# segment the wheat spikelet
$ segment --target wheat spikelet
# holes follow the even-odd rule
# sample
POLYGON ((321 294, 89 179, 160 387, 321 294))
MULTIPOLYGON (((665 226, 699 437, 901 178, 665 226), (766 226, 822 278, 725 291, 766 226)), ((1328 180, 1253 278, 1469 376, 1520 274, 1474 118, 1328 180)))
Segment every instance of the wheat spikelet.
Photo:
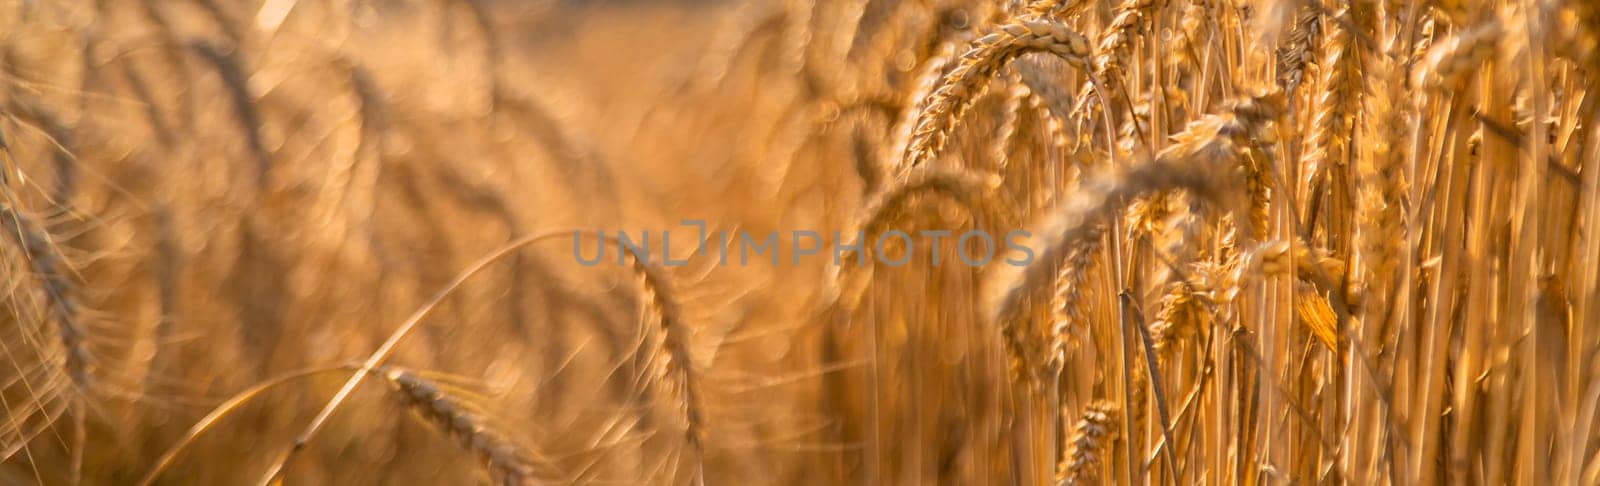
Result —
POLYGON ((481 418, 467 410, 463 404, 440 389, 439 385, 409 370, 395 366, 384 366, 373 370, 375 374, 390 384, 406 406, 459 441, 460 445, 468 451, 478 455, 498 484, 509 486, 534 483, 534 469, 524 457, 524 452, 510 440, 483 422, 481 418))
POLYGON ((1098 484, 1096 467, 1101 464, 1119 433, 1117 422, 1119 410, 1115 404, 1103 400, 1088 405, 1077 422, 1070 429, 1062 432, 1068 438, 1056 470, 1056 484, 1063 486, 1081 484, 1098 484))
MULTIPOLYGON (((1093 80, 1100 80, 1108 92, 1105 96, 1111 100, 1120 95, 1122 89, 1120 78, 1123 71, 1122 61, 1128 57, 1138 37, 1139 31, 1145 28, 1150 16, 1161 8, 1164 2, 1156 0, 1125 0, 1116 7, 1111 23, 1102 30, 1096 44, 1095 53, 1092 60, 1093 80)), ((1079 90, 1079 106, 1074 110, 1079 118, 1089 117, 1088 109, 1097 98, 1088 95, 1094 88, 1091 82, 1085 82, 1079 90)))
POLYGON ((1001 67, 1022 54, 1033 52, 1050 52, 1077 66, 1083 66, 1090 49, 1085 39, 1062 24, 1025 18, 1014 20, 999 27, 993 32, 975 41, 924 102, 902 158, 902 171, 917 167, 936 156, 944 147, 948 138, 965 113, 1001 67))
POLYGON ((918 126, 919 118, 925 110, 940 82, 952 66, 950 61, 954 58, 956 45, 947 43, 943 45, 928 59, 922 64, 916 76, 912 78, 909 88, 905 90, 903 107, 895 121, 894 130, 888 150, 882 156, 889 162, 884 163, 884 178, 894 175, 894 164, 905 152, 912 140, 918 126))
POLYGON ((1113 19, 1101 34, 1098 40, 1093 63, 1096 76, 1104 78, 1115 72, 1120 72, 1122 60, 1127 58, 1132 48, 1139 30, 1143 29, 1150 15, 1165 3, 1157 0, 1125 0, 1116 7, 1113 19))
POLYGON ((994 169, 996 173, 1005 174, 1010 162, 1012 148, 1018 143, 1016 139, 1026 110, 1031 109, 1027 101, 1035 96, 1026 84, 1022 82, 1020 74, 1012 74, 1008 78, 1010 88, 1006 94, 1001 106, 1001 120, 993 140, 993 147, 991 151, 994 158, 994 169))

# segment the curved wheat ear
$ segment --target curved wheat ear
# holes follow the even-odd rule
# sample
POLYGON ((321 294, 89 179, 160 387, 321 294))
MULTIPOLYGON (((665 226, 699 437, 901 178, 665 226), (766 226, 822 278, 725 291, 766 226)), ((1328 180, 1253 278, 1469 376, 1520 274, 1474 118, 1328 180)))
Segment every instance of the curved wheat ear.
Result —
POLYGON ((656 374, 659 383, 667 384, 669 392, 680 399, 680 413, 685 425, 685 437, 697 456, 697 462, 703 460, 703 446, 706 433, 704 419, 695 380, 692 357, 689 347, 689 331, 681 319, 680 309, 667 280, 658 269, 647 264, 644 259, 633 251, 625 252, 640 286, 641 298, 644 302, 646 325, 654 324, 659 338, 656 374))
MULTIPOLYGON (((1118 75, 1122 69, 1122 60, 1128 57, 1136 38, 1136 34, 1147 24, 1146 20, 1159 8, 1161 2, 1154 0, 1125 0, 1116 7, 1112 22, 1102 30, 1097 42, 1092 64, 1093 72, 1092 80, 1100 80, 1109 92, 1116 94, 1121 88, 1118 75)), ((1074 111, 1079 118, 1088 116, 1088 110, 1098 98, 1089 95, 1093 89, 1091 82, 1086 81, 1079 90, 1078 105, 1074 111)))
POLYGON ((1457 87, 1469 73, 1482 64, 1483 60, 1495 52, 1502 29, 1501 23, 1496 19, 1491 19, 1483 24, 1447 37, 1434 43, 1412 73, 1412 86, 1436 90, 1445 90, 1457 87))
POLYGON ((1066 121, 1071 115, 1073 93, 1054 78, 1055 74, 1040 63, 1023 60, 1018 62, 1015 68, 1019 75, 1020 82, 1026 85, 1031 93, 1027 101, 1041 112, 1044 123, 1044 129, 1052 145, 1063 155, 1073 149, 1071 135, 1067 132, 1066 121))
POLYGON ((1326 294, 1338 291, 1329 282, 1328 275, 1343 275, 1345 263, 1332 257, 1326 249, 1308 247, 1302 240, 1293 245, 1285 241, 1268 241, 1230 262, 1231 267, 1224 272, 1208 272, 1210 282, 1221 282, 1223 290, 1212 294, 1217 306, 1227 305, 1236 297, 1246 274, 1258 268, 1263 276, 1277 276, 1290 274, 1292 266, 1299 279, 1295 284, 1294 311, 1297 322, 1307 327, 1312 336, 1332 351, 1339 351, 1336 314, 1326 294))
MULTIPOLYGON (((934 169, 917 171, 906 177, 898 180, 874 196, 862 212, 863 216, 852 234, 860 236, 861 240, 856 244, 866 245, 875 235, 888 229, 905 215, 911 200, 917 196, 929 193, 945 195, 956 200, 969 209, 975 217, 984 218, 994 212, 983 210, 988 197, 1001 183, 1000 177, 993 174, 984 174, 966 170, 934 169)), ((855 251, 841 253, 848 259, 856 258, 855 251)))
POLYGON ((1034 96, 1030 88, 1022 82, 1020 74, 1013 73, 1008 76, 1010 89, 1006 94, 1001 110, 1001 121, 994 137, 991 151, 994 158, 994 168, 997 173, 1004 174, 1009 165, 1011 149, 1017 144, 1016 139, 1024 118, 1024 114, 1033 108, 1027 104, 1028 100, 1034 96))
POLYGON ((4 230, 20 248, 31 270, 39 279, 51 319, 55 322, 58 335, 64 350, 65 357, 64 368, 74 383, 82 390, 88 390, 92 385, 92 356, 85 341, 86 334, 80 318, 80 308, 75 295, 75 288, 68 276, 68 263, 52 241, 50 235, 42 229, 29 218, 8 205, 0 205, 0 220, 4 221, 4 230))
MULTIPOLYGON (((992 289, 1004 289, 1000 296, 992 300, 992 318, 1003 326, 1021 317, 1029 302, 1042 288, 1058 289, 1058 308, 1061 297, 1057 278, 1065 274, 1070 277, 1089 261, 1084 250, 1094 248, 1102 234, 1101 224, 1134 197, 1159 190, 1187 189, 1200 198, 1222 199, 1223 192, 1215 190, 1221 182, 1218 174, 1234 172, 1232 164, 1239 156, 1241 145, 1269 133, 1261 129, 1267 121, 1275 119, 1284 107, 1281 92, 1233 102, 1232 113, 1211 115, 1196 121, 1173 139, 1175 143, 1150 160, 1123 168, 1112 167, 1110 172, 1085 183, 1076 194, 1048 216, 1041 226, 1042 249, 1036 245, 1031 248, 1040 255, 1036 261, 1020 270, 1020 275, 1002 275, 996 278, 1010 285, 991 285, 992 289)), ((1060 357, 1071 321, 1057 320, 1054 357, 1060 357)), ((1069 298, 1078 291, 1078 287, 1066 287, 1069 298)), ((1237 207, 1237 203, 1224 201, 1223 205, 1237 207)), ((1015 267, 1008 267, 1009 272, 1016 273, 1015 267)))
POLYGON ((1146 19, 1163 3, 1156 0, 1125 0, 1117 6, 1112 21, 1101 34, 1098 41, 1093 64, 1096 75, 1103 78, 1110 73, 1121 69, 1121 60, 1127 57, 1133 45, 1137 31, 1143 28, 1146 19))
POLYGON ((248 75, 240 65, 234 53, 205 41, 193 41, 188 47, 213 66, 225 86, 246 145, 257 166, 257 184, 263 186, 269 182, 272 155, 262 135, 263 125, 262 117, 249 90, 248 75))
POLYGON ((1292 93, 1303 82, 1305 67, 1310 62, 1319 32, 1320 15, 1317 9, 1309 6, 1303 6, 1299 10, 1285 46, 1279 49, 1277 63, 1279 83, 1286 92, 1292 93))
POLYGON ((917 122, 902 157, 904 170, 916 167, 936 156, 943 148, 958 122, 1001 67, 1022 54, 1033 52, 1049 52, 1080 68, 1085 66, 1089 49, 1086 39, 1059 23, 1022 18, 1000 26, 997 31, 976 40, 951 71, 945 75, 935 91, 928 95, 917 117, 917 122))
POLYGON ((1063 486, 1084 483, 1094 484, 1097 478, 1095 469, 1118 434, 1117 416, 1120 411, 1115 404, 1105 401, 1098 401, 1088 406, 1071 430, 1063 431, 1068 440, 1057 467, 1057 484, 1063 486))
POLYGON ((461 402, 442 391, 436 383, 420 376, 409 370, 393 366, 384 366, 373 370, 374 374, 386 380, 393 388, 406 406, 459 441, 460 445, 472 453, 478 455, 497 482, 503 485, 531 484, 533 480, 533 469, 526 459, 522 449, 504 436, 486 425, 481 418, 467 410, 461 402))

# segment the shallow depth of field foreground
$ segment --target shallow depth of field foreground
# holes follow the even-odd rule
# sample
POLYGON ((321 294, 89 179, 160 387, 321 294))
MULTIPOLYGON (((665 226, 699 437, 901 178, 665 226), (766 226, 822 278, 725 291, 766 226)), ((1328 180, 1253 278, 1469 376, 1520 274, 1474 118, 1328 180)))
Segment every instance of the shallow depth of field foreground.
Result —
POLYGON ((666 0, 0 0, 0 485, 647 484, 683 485, 1600 484, 1600 98, 1600 5, 1578 0, 666 0))

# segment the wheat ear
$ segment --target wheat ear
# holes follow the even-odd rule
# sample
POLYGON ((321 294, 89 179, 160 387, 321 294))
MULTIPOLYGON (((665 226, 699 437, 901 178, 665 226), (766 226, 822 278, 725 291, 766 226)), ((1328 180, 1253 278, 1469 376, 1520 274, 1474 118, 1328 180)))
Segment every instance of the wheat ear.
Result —
POLYGON ((1117 418, 1119 410, 1115 404, 1105 401, 1098 401, 1088 406, 1071 430, 1063 431, 1063 436, 1068 437, 1066 446, 1061 448, 1064 452, 1057 466, 1057 484, 1062 486, 1086 483, 1094 484, 1097 477, 1094 469, 1101 461, 1118 434, 1117 418))
POLYGON ((1304 6, 1299 9, 1285 46, 1279 49, 1277 58, 1278 78, 1280 84, 1286 92, 1294 92, 1303 80, 1306 66, 1311 60, 1319 33, 1320 15, 1317 9, 1309 6, 1304 6))
MULTIPOLYGON (((1001 183, 1000 176, 964 170, 933 169, 916 171, 907 177, 895 181, 891 185, 872 197, 862 212, 863 216, 856 225, 856 234, 864 239, 868 239, 889 228, 903 217, 915 197, 925 194, 938 194, 952 198, 968 207, 976 217, 986 216, 980 210, 985 200, 1001 183)), ((852 252, 846 256, 855 257, 852 252)))
POLYGON ((902 158, 904 171, 916 167, 933 158, 943 149, 950 135, 965 113, 1001 67, 1022 54, 1033 52, 1049 52, 1078 67, 1085 66, 1089 48, 1086 39, 1059 23, 1020 17, 1000 26, 997 30, 976 40, 923 103, 910 139, 902 158))
POLYGON ((660 382, 668 384, 668 389, 680 399, 680 412, 685 425, 685 438, 698 456, 697 460, 703 460, 704 443, 706 431, 704 417, 696 383, 692 357, 689 347, 689 330, 681 318, 681 310, 669 283, 656 267, 651 266, 638 254, 627 252, 630 266, 638 280, 641 297, 645 305, 646 325, 654 324, 654 328, 659 334, 659 342, 656 375, 660 382))
POLYGON ((67 261, 52 241, 49 235, 27 216, 7 205, 0 205, 0 218, 3 222, 5 231, 21 249, 32 271, 38 279, 47 304, 48 312, 56 325, 58 336, 65 353, 64 369, 80 390, 89 390, 92 385, 92 356, 85 341, 86 332, 80 320, 80 307, 76 298, 76 288, 68 277, 67 261))
MULTIPOLYGON (((1097 42, 1092 64, 1094 79, 1102 80, 1111 97, 1120 90, 1119 76, 1122 70, 1122 60, 1127 58, 1137 38, 1138 32, 1148 23, 1147 19, 1159 9, 1161 3, 1156 0, 1125 0, 1117 6, 1111 23, 1102 30, 1097 42)), ((1086 108, 1096 99, 1088 95, 1093 88, 1091 82, 1085 82, 1079 90, 1079 105, 1075 110, 1080 117, 1087 116, 1086 108)))
POLYGON ((460 401, 441 390, 438 384, 406 369, 394 366, 383 366, 373 371, 388 382, 407 407, 458 440, 461 446, 479 457, 499 484, 507 486, 533 483, 533 468, 525 458, 524 451, 505 436, 487 425, 482 418, 471 412, 460 401))
MULTIPOLYGON (((1161 190, 1188 189, 1201 198, 1217 198, 1223 195, 1214 189, 1220 183, 1218 174, 1233 172, 1233 163, 1238 159, 1241 146, 1265 135, 1264 123, 1277 117, 1284 107, 1280 92, 1234 102, 1229 113, 1208 116, 1193 123, 1175 138, 1175 143, 1150 160, 1123 168, 1114 166, 1109 172, 1087 182, 1078 192, 1049 215, 1041 225, 1042 252, 1036 260, 1020 270, 1020 275, 1004 275, 997 277, 1012 284, 990 287, 1004 290, 991 306, 993 319, 1001 324, 1020 318, 1028 302, 1042 288, 1057 289, 1058 278, 1063 274, 1074 275, 1071 266, 1086 264, 1083 248, 1094 248, 1102 234, 1101 223, 1138 195, 1161 190)), ((1063 347, 1069 321, 1057 321, 1057 357, 1063 347)))

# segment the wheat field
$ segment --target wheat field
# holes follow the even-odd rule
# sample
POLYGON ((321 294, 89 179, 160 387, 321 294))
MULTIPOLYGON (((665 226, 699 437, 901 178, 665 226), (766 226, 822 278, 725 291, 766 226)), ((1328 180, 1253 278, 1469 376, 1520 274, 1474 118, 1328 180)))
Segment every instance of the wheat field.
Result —
POLYGON ((707 0, 0 0, 0 301, 0 484, 1129 484, 1600 484, 1600 198, 1600 87, 1600 7, 1581 0, 796 0, 739 2, 707 0))

